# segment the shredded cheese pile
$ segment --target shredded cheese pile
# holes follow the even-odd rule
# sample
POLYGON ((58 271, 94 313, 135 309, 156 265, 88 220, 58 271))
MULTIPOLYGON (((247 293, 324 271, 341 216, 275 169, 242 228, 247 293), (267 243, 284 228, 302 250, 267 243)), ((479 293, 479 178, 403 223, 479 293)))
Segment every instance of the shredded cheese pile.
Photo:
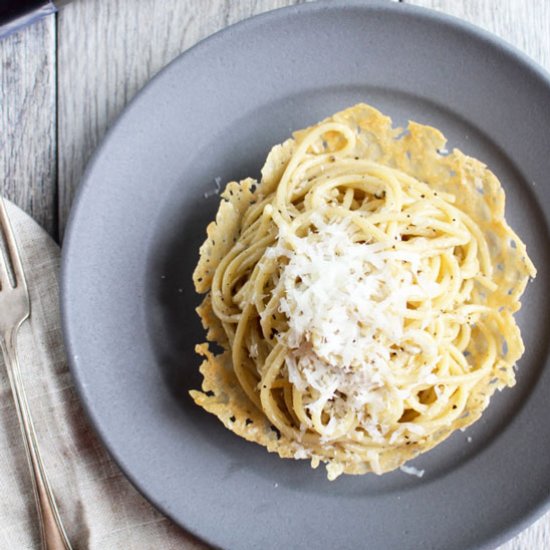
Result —
MULTIPOLYGON (((265 252, 267 257, 285 256, 289 259, 280 279, 285 291, 280 303, 280 311, 288 317, 288 331, 278 337, 291 351, 286 357, 289 379, 299 391, 304 391, 309 387, 318 392, 318 398, 307 405, 309 410, 321 409, 338 394, 346 397, 346 405, 361 413, 368 404, 371 415, 367 425, 373 427, 380 424, 375 412, 382 409, 392 390, 395 365, 407 366, 419 353, 423 353, 425 375, 418 383, 427 381, 437 359, 437 347, 427 338, 422 350, 418 345, 418 335, 407 329, 408 304, 427 302, 441 293, 441 285, 430 279, 421 268, 421 256, 418 252, 395 250, 391 244, 354 242, 348 223, 326 224, 319 216, 315 220, 318 229, 303 238, 292 239, 293 249, 289 249, 283 231, 277 246, 265 252)), ((424 312, 424 324, 432 322, 430 312, 424 312)))

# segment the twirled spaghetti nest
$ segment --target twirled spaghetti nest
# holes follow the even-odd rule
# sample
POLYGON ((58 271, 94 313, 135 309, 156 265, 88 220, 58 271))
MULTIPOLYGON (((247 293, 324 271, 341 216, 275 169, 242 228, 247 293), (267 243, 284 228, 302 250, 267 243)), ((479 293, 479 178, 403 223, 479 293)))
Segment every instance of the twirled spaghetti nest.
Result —
POLYGON ((196 403, 216 416, 232 431, 285 457, 309 458, 314 466, 325 461, 330 479, 344 473, 387 473, 478 419, 495 390, 514 385, 514 365, 523 353, 523 342, 513 317, 529 277, 536 275, 524 245, 504 220, 504 193, 498 180, 482 163, 456 150, 442 155, 446 141, 438 130, 411 122, 405 133, 373 107, 361 104, 339 113, 272 148, 258 182, 252 179, 227 184, 215 221, 210 224, 194 276, 196 290, 207 295, 198 310, 210 340, 226 350, 215 356, 204 343, 196 348, 202 356, 203 391, 190 392, 196 403))

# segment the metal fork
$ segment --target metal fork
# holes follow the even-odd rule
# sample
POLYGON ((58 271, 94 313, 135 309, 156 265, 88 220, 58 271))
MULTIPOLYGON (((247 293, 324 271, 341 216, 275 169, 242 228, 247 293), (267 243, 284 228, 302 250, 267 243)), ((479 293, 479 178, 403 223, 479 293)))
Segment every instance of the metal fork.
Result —
POLYGON ((71 546, 64 530, 51 488, 44 469, 34 428, 23 385, 16 350, 16 341, 19 328, 30 315, 30 301, 20 256, 3 199, 0 195, 0 228, 4 236, 7 252, 13 272, 13 285, 10 279, 9 270, 4 255, 0 249, 0 344, 4 357, 13 396, 23 436, 27 456, 33 480, 33 486, 39 518, 42 543, 45 550, 70 550, 71 546))

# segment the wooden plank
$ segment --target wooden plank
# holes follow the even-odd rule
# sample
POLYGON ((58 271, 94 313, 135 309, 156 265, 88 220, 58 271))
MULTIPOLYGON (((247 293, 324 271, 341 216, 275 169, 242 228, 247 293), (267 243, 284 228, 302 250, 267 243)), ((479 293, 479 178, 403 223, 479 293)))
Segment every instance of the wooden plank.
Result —
POLYGON ((56 38, 55 17, 51 16, 0 41, 0 192, 34 217, 52 235, 56 234, 57 224, 56 171, 56 38))
POLYGON ((304 0, 239 0, 239 2, 216 0, 80 0, 66 7, 59 15, 58 68, 58 108, 59 180, 60 235, 62 234, 75 190, 91 155, 108 127, 124 106, 151 77, 176 56, 203 38, 226 26, 253 15, 274 8, 299 3, 304 0))
MULTIPOLYGON (((403 0, 408 3, 439 10, 468 21, 494 33, 526 53, 545 68, 550 71, 550 2, 524 2, 520 0, 463 0, 459 2, 455 0, 403 0)), ((512 540, 501 546, 498 550, 520 550, 550 548, 550 514, 548 514, 534 524, 512 540)))

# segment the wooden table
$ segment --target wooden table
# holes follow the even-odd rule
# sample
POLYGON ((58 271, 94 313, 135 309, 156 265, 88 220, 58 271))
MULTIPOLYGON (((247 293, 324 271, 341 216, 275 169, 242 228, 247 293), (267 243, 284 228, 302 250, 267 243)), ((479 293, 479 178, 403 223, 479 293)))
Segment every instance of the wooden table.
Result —
MULTIPOLYGON (((54 238, 61 241, 73 197, 87 162, 108 127, 126 104, 151 76, 175 57, 201 39, 226 26, 263 11, 301 2, 294 0, 76 0, 56 17, 52 16, 0 42, 0 191, 39 221, 54 238)), ((550 0, 404 0, 411 3, 441 10, 472 22, 493 32, 522 50, 550 71, 550 0)), ((550 547, 550 513, 500 549, 542 550, 550 547)))

